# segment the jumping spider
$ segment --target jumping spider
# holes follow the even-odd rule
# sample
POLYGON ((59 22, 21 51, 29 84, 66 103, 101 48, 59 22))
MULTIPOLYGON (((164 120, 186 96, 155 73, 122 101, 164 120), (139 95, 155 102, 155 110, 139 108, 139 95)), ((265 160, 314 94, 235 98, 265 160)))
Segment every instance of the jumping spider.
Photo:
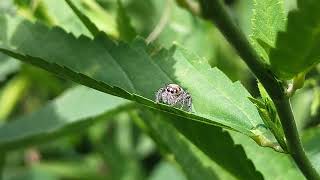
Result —
POLYGON ((181 108, 190 112, 191 112, 192 108, 192 98, 190 94, 182 89, 179 85, 175 84, 169 84, 164 87, 159 89, 156 94, 156 99, 154 100, 158 103, 161 102, 166 104, 181 108))

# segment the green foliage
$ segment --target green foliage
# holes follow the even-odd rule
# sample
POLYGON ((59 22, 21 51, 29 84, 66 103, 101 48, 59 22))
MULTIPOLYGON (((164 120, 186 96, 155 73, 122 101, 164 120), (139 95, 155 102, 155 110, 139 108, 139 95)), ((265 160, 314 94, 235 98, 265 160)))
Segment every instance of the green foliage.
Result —
POLYGON ((82 87, 78 87, 68 91, 62 96, 38 111, 16 119, 0 127, 0 150, 7 151, 11 149, 25 146, 26 144, 30 144, 42 142, 65 133, 69 133, 74 132, 87 126, 102 118, 112 115, 116 112, 119 111, 128 106, 128 101, 116 97, 108 96, 102 96, 102 93, 82 87))
POLYGON ((270 48, 275 46, 278 31, 283 31, 285 28, 286 17, 284 11, 283 0, 254 0, 253 8, 252 27, 251 38, 251 42, 253 46, 258 53, 265 61, 269 62, 269 54, 270 48))
MULTIPOLYGON (((122 99, 110 96, 94 90, 83 87, 76 87, 68 91, 63 95, 47 105, 38 111, 31 114, 27 117, 17 119, 5 125, 0 128, 0 147, 6 150, 23 146, 42 143, 62 134, 66 133, 75 132, 99 120, 103 119, 128 106, 131 103, 122 99), (36 128, 31 125, 37 124, 36 128)), ((216 162, 227 171, 240 179, 260 179, 252 164, 246 159, 243 151, 239 146, 235 147, 230 136, 226 132, 222 132, 221 128, 214 127, 191 121, 188 123, 182 121, 183 119, 172 118, 164 116, 159 116, 159 120, 154 119, 150 122, 149 118, 154 116, 150 116, 145 121, 156 129, 151 131, 155 133, 159 139, 165 138, 164 141, 174 153, 182 160, 185 157, 194 155, 187 150, 190 145, 194 152, 201 154, 200 151, 204 152, 209 157, 204 162, 211 164, 210 158, 216 162), (194 146, 176 130, 168 123, 173 121, 175 126, 180 129, 184 136, 190 139, 194 146), (182 138, 184 143, 180 144, 180 140, 170 141, 177 136, 178 140, 182 138), (242 170, 239 169, 237 163, 242 164, 242 170), (168 122, 162 122, 162 118, 168 119, 168 122), (181 146, 180 150, 175 148, 181 146)), ((119 164, 118 162, 124 162, 127 156, 121 153, 115 145, 118 140, 114 139, 103 146, 103 154, 113 168, 113 172, 119 175, 124 175, 116 172, 129 172, 125 170, 134 165, 134 161, 119 164)), ((186 172, 188 166, 193 163, 185 162, 186 172)), ((203 161, 202 156, 194 158, 200 158, 196 161, 203 161)), ((195 177, 195 174, 190 175, 195 177)))
POLYGON ((132 27, 129 16, 127 14, 125 8, 122 3, 121 0, 117 0, 118 8, 117 17, 116 21, 120 39, 130 42, 131 41, 136 37, 136 32, 134 28, 132 27))
POLYGON ((206 61, 182 48, 178 47, 174 47, 169 50, 162 50, 159 52, 153 52, 153 58, 146 52, 148 48, 143 41, 138 40, 130 44, 121 43, 117 44, 110 40, 102 33, 93 40, 83 36, 76 38, 69 34, 58 28, 49 29, 39 24, 32 24, 25 22, 21 22, 13 34, 9 35, 11 42, 10 46, 16 48, 1 48, 1 51, 19 59, 85 85, 113 95, 136 101, 150 107, 195 120, 232 129, 253 137, 260 139, 261 134, 259 128, 263 123, 257 111, 247 98, 251 95, 245 90, 239 82, 233 83, 221 72, 217 68, 211 69, 206 61), (183 111, 161 104, 160 105, 153 102, 156 91, 167 83, 176 83, 187 89, 192 95, 193 99, 193 114, 183 111), (46 44, 46 48, 40 49, 33 46, 35 44, 46 44))
POLYGON ((288 18, 288 22, 287 27, 285 32, 280 32, 277 39, 275 48, 272 49, 270 53, 270 62, 273 70, 280 79, 291 79, 298 74, 302 72, 308 71, 311 67, 320 62, 319 53, 320 43, 320 35, 319 31, 320 19, 320 14, 319 10, 320 6, 320 2, 312 0, 298 0, 298 10, 294 10, 289 13, 288 18))
MULTIPOLYGON (((302 174, 296 167, 296 166, 290 158, 289 156, 279 153, 277 153, 269 149, 265 148, 261 148, 244 136, 238 133, 229 132, 237 145, 241 143, 248 157, 252 160, 256 167, 263 175, 266 180, 279 179, 295 179, 299 180, 304 178, 302 174), (267 162, 273 165, 271 166, 266 165, 266 161, 267 162), (259 155, 256 153, 259 152, 259 155)), ((303 133, 302 138, 303 143, 308 156, 312 162, 314 166, 319 173, 320 170, 320 165, 318 161, 319 155, 318 141, 320 136, 320 132, 318 128, 310 129, 303 133)))
POLYGON ((264 179, 268 180, 279 179, 291 179, 298 180, 303 179, 302 173, 298 170, 293 162, 288 155, 281 154, 267 148, 261 148, 249 139, 242 135, 238 133, 234 133, 230 132, 230 133, 236 144, 241 144, 244 149, 247 156, 251 159, 255 166, 257 170, 263 174, 264 179))
POLYGON ((265 124, 272 132, 279 143, 282 149, 287 153, 287 149, 283 129, 274 104, 268 94, 264 88, 261 83, 258 83, 258 88, 261 96, 261 100, 259 99, 250 98, 251 101, 257 106, 259 113, 263 120, 265 124))
POLYGON ((15 59, 8 57, 2 54, 0 54, 0 58, 1 62, 0 63, 0 82, 3 81, 5 81, 9 75, 14 73, 18 71, 20 67, 20 62, 15 60, 15 59))
POLYGON ((157 165, 157 166, 150 177, 149 180, 159 180, 168 179, 183 180, 187 180, 177 167, 169 163, 165 162, 162 162, 157 165))
POLYGON ((294 9, 295 0, 222 1, 218 0, 165 0, 69 0, 63 1, 41 0, 7 0, 0 3, 0 179, 96 179, 139 180, 177 179, 181 180, 206 179, 295 179, 316 179, 317 175, 311 166, 320 172, 318 141, 320 134, 318 129, 320 104, 318 52, 319 4, 316 0, 298 0, 297 9, 294 9), (193 100, 192 113, 154 101, 157 90, 168 83, 177 83, 191 94, 193 100), (202 19, 201 13, 209 15, 211 23, 202 19), (87 86, 70 88, 75 82, 87 86), (250 74, 249 70, 256 74, 262 85, 250 74), (299 145, 299 133, 305 149, 299 145), (304 149, 307 154, 308 159, 304 157, 304 149), (230 41, 229 45, 222 35, 230 41), (295 128, 296 123, 300 134, 295 128), (217 27, 211 25, 216 22, 217 27), (292 83, 285 80, 292 79, 292 83))
POLYGON ((66 0, 66 1, 68 4, 72 9, 78 17, 83 23, 83 24, 87 26, 86 27, 92 34, 94 36, 98 35, 99 31, 99 29, 89 20, 91 19, 89 19, 81 13, 81 11, 77 8, 76 7, 72 2, 71 0, 66 0))
POLYGON ((256 171, 255 167, 249 159, 247 159, 246 155, 242 147, 234 144, 232 138, 228 132, 223 130, 219 127, 207 126, 204 124, 192 121, 187 122, 183 122, 178 118, 171 118, 167 117, 168 122, 172 122, 176 129, 187 138, 195 145, 205 154, 211 159, 231 174, 238 179, 263 179, 260 173, 256 171), (242 168, 240 170, 238 164, 241 164, 242 168))
POLYGON ((213 162, 191 143, 172 126, 168 122, 172 119, 168 119, 164 116, 153 114, 150 112, 146 112, 143 116, 143 120, 148 127, 150 128, 153 135, 162 145, 165 145, 168 150, 174 155, 174 159, 179 163, 189 179, 223 179, 223 177, 229 179, 233 179, 233 177, 226 174, 220 168, 219 175, 216 171, 215 173, 216 167, 213 162), (165 119, 169 120, 166 122, 165 119))

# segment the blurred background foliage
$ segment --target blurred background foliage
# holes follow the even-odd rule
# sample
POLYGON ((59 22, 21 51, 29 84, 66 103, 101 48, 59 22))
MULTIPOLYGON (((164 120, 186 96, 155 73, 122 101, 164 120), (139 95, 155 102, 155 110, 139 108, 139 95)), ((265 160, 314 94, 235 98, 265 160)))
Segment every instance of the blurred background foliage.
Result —
MULTIPOLYGON (((167 179, 184 180, 188 178, 172 157, 156 146, 152 139, 139 128, 130 111, 126 111, 98 122, 77 133, 69 134, 51 141, 29 147, 24 147, 6 154, 4 159, 2 175, 3 179, 111 179, 131 180, 141 179, 158 180, 167 179)), ((180 7, 172 0, 124 0, 120 1, 112 0, 78 0, 74 2, 97 26, 115 39, 127 41, 131 40, 135 35, 154 41, 156 46, 169 48, 173 42, 178 42, 199 55, 208 59, 212 67, 218 67, 234 81, 239 79, 254 97, 258 97, 257 83, 255 79, 233 50, 214 26, 194 16, 180 7), (130 19, 134 29, 127 33, 122 21, 123 18, 130 19)), ((35 111, 71 87, 75 86, 74 83, 61 79, 40 69, 23 64, 0 53, 0 124, 6 123, 12 119, 35 111)), ((83 34, 90 36, 88 31, 64 1, 48 0, 0 0, 0 13, 8 13, 12 15, 22 16, 32 21, 40 21, 49 26, 58 25, 77 36, 83 34)), ((320 119, 320 64, 308 74, 305 86, 293 97, 292 104, 298 125, 301 132, 313 127, 317 127, 320 119)), ((246 34, 250 34, 250 18, 252 14, 252 1, 226 0, 231 14, 238 24, 246 34)), ((249 147, 256 146, 253 142, 237 134, 235 141, 249 147)), ((295 8, 295 0, 286 0, 286 11, 295 8)), ((259 170, 263 169, 261 161, 256 159, 254 162, 259 170)), ((220 173, 220 178, 233 179, 226 173, 220 173)), ((246 149, 249 158, 256 147, 246 149)), ((267 148, 266 153, 272 153, 267 148)))

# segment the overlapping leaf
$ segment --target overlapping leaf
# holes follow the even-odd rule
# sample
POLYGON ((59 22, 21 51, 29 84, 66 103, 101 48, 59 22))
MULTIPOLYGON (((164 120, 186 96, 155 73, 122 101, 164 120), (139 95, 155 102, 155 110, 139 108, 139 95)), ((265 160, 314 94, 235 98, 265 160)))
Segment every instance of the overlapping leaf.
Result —
POLYGON ((298 10, 291 11, 288 16, 288 23, 287 27, 286 32, 282 32, 278 34, 278 36, 275 48, 271 50, 270 55, 270 60, 273 70, 279 78, 284 79, 291 79, 296 75, 301 72, 307 71, 311 67, 316 64, 320 62, 320 33, 319 29, 320 25, 320 1, 312 0, 298 0, 298 10))
POLYGON ((148 112, 148 115, 144 115, 143 119, 150 129, 153 135, 160 143, 165 145, 169 152, 173 154, 176 161, 180 164, 186 175, 189 179, 224 179, 220 176, 226 175, 225 179, 233 179, 233 177, 229 174, 220 170, 221 173, 218 174, 214 167, 214 163, 206 156, 195 146, 191 143, 171 125, 165 121, 165 117, 148 112))
MULTIPOLYGON (((247 138, 240 134, 231 132, 231 134, 236 143, 236 144, 240 144, 244 147, 245 151, 248 156, 254 163, 256 167, 264 176, 265 180, 284 179, 288 179, 299 180, 304 179, 304 177, 292 160, 288 155, 277 153, 269 149, 259 147, 247 138), (267 163, 273 165, 266 165, 266 161, 267 163)), ((303 145, 308 157, 317 171, 320 172, 320 165, 319 161, 320 157, 319 145, 320 131, 317 127, 308 130, 302 134, 302 139, 303 145)))
POLYGON ((187 138, 193 144, 211 159, 231 174, 238 179, 263 179, 260 173, 255 168, 254 164, 247 157, 242 146, 235 144, 232 138, 228 132, 219 127, 207 126, 204 124, 193 121, 185 122, 181 123, 181 120, 175 117, 171 118, 167 117, 168 121, 173 123, 176 129, 187 138), (239 168, 238 164, 241 164, 241 168, 239 168))
POLYGON ((9 75, 18 71, 20 67, 20 62, 12 58, 2 54, 1 52, 0 54, 0 82, 4 81, 9 75))
POLYGON ((304 178, 303 174, 301 173, 292 160, 289 155, 281 153, 277 153, 270 149, 258 147, 254 142, 242 135, 238 133, 229 132, 230 133, 236 144, 241 144, 245 151, 247 155, 251 160, 254 164, 257 170, 263 174, 264 179, 269 180, 281 179, 285 179, 300 180, 304 178))
POLYGON ((254 0, 252 23, 251 42, 253 46, 259 54, 265 61, 269 61, 269 49, 275 46, 275 43, 278 31, 284 30, 285 26, 286 17, 284 11, 283 0, 254 0))
POLYGON ((85 85, 113 95, 136 101, 144 105, 191 119, 209 124, 220 126, 235 130, 243 133, 252 137, 256 140, 261 136, 260 127, 264 132, 263 123, 257 111, 252 103, 247 99, 250 95, 240 83, 232 83, 222 72, 215 68, 210 68, 206 61, 180 47, 175 47, 168 50, 163 50, 157 53, 153 52, 154 56, 151 58, 147 51, 148 47, 141 40, 136 41, 132 44, 116 43, 110 40, 102 33, 93 40, 83 36, 77 38, 59 28, 48 29, 48 28, 39 24, 33 24, 23 21, 14 30, 11 34, 9 33, 10 44, 6 47, 2 47, 0 51, 23 61, 37 66, 64 77, 85 85), (156 91, 168 83, 174 83, 179 84, 188 91, 190 92, 193 98, 193 112, 191 113, 180 110, 161 104, 154 103, 154 95, 156 91))

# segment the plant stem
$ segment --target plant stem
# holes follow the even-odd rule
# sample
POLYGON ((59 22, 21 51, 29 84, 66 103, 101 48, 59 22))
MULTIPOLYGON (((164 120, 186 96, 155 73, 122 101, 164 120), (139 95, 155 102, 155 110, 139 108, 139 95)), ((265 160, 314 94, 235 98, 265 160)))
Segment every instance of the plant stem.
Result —
POLYGON ((200 0, 200 4, 202 12, 202 16, 207 19, 213 21, 228 41, 237 51, 240 56, 263 85, 274 102, 286 137, 288 149, 290 154, 300 169, 307 179, 320 179, 320 176, 312 166, 305 153, 302 146, 297 129, 292 111, 290 105, 289 99, 286 95, 283 87, 264 63, 249 43, 246 37, 232 20, 232 19, 227 12, 223 3, 219 0, 200 0))

